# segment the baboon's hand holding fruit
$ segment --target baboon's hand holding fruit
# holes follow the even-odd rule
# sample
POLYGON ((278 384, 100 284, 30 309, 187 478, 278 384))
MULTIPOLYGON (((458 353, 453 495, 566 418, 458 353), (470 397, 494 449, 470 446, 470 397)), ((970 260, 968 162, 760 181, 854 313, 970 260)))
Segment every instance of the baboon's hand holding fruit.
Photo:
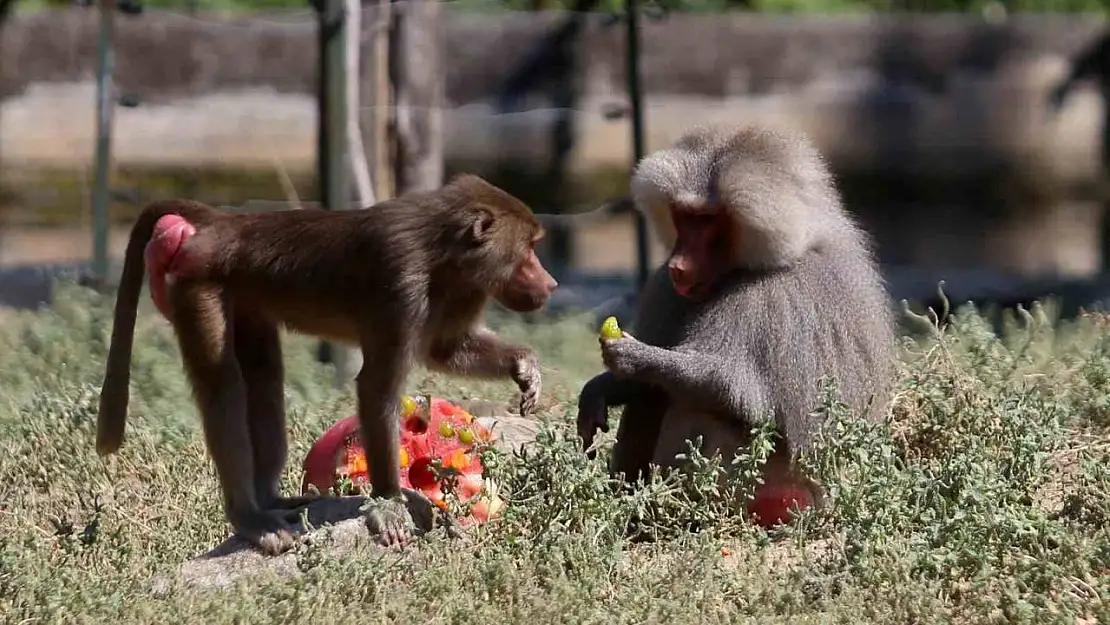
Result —
POLYGON ((650 347, 635 339, 632 335, 625 332, 621 329, 615 317, 609 316, 603 323, 600 330, 600 339, 603 362, 608 370, 619 377, 627 377, 633 375, 640 365, 649 361, 649 355, 650 347))

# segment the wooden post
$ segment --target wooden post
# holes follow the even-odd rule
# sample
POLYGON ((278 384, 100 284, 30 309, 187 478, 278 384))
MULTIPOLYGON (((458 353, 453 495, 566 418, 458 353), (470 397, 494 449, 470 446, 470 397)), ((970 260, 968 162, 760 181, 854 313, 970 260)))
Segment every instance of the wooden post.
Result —
POLYGON ((347 102, 345 92, 345 25, 343 0, 321 0, 321 10, 319 14, 319 64, 318 103, 319 107, 318 130, 318 172, 321 199, 324 209, 335 210, 346 208, 346 197, 348 190, 348 179, 346 165, 346 130, 347 102))
POLYGON ((391 0, 377 0, 374 26, 373 85, 374 105, 371 135, 373 147, 373 160, 375 171, 373 178, 378 197, 382 201, 394 196, 394 189, 391 128, 392 110, 392 87, 390 83, 390 41, 392 26, 391 0))
MULTIPOLYGON (((386 154, 393 158, 374 158, 380 173, 392 161, 392 177, 379 173, 378 196, 382 199, 397 194, 438 188, 443 183, 442 120, 443 85, 440 69, 441 42, 442 38, 439 4, 437 0, 399 0, 395 11, 385 2, 380 2, 378 19, 392 25, 386 33, 378 32, 376 49, 388 51, 388 80, 382 80, 379 73, 376 86, 375 137, 376 155, 386 154), (378 125, 391 118, 390 131, 383 136, 378 125), (395 101, 393 108, 388 105, 391 83, 395 101), (392 151, 382 147, 382 143, 395 145, 392 151), (390 177, 392 185, 385 184, 390 177)), ((320 129, 319 162, 323 204, 326 209, 338 209, 337 201, 346 188, 343 147, 352 148, 347 153, 352 165, 359 161, 352 155, 357 144, 349 133, 360 131, 357 122, 350 124, 347 116, 357 116, 357 96, 352 98, 358 76, 357 61, 350 63, 351 48, 344 46, 345 37, 359 37, 343 14, 343 0, 321 0, 320 25, 320 129), (337 78, 337 66, 345 69, 346 81, 337 78), (346 129, 348 142, 339 138, 339 128, 346 129)), ((343 385, 357 373, 354 363, 358 355, 329 345, 332 360, 336 368, 336 385, 343 385)), ((383 55, 375 55, 380 68, 383 55)), ((347 18, 353 14, 348 7, 347 18)))
MULTIPOLYGON (((360 96, 361 78, 360 60, 362 28, 361 23, 361 0, 344 0, 345 12, 345 90, 347 111, 346 127, 347 154, 352 176, 355 205, 351 208, 368 209, 377 202, 362 140, 360 96)), ((363 367, 362 350, 335 346, 332 350, 335 373, 334 386, 341 388, 351 381, 363 367)), ((381 34, 388 35, 387 29, 381 34)))
MULTIPOLYGON (((318 105, 318 178, 322 205, 325 210, 344 210, 350 208, 348 164, 348 127, 347 70, 346 61, 348 28, 343 0, 321 0, 318 14, 319 36, 318 105)), ((361 352, 356 348, 331 344, 326 349, 335 368, 334 384, 338 389, 346 386, 357 374, 361 367, 361 352)))
POLYGON ((362 138, 360 97, 361 77, 360 60, 362 29, 361 24, 361 0, 345 0, 346 24, 345 30, 346 58, 345 85, 348 111, 346 128, 348 148, 348 157, 354 184, 355 198, 359 209, 368 208, 375 203, 375 196, 362 138))
MULTIPOLYGON (((0 44, 2 44, 4 26, 8 19, 14 12, 15 0, 0 0, 0 44)), ((5 243, 5 238, 0 235, 0 264, 2 264, 4 255, 3 250, 5 243)))
POLYGON ((395 4, 389 59, 390 77, 394 92, 393 136, 395 140, 394 165, 395 193, 399 195, 414 191, 434 190, 443 184, 443 152, 442 129, 443 83, 441 70, 442 30, 440 3, 436 0, 398 0, 395 4))
POLYGON ((100 0, 99 9, 100 23, 97 54, 97 120, 94 186, 92 196, 93 222, 93 242, 92 283, 100 287, 106 284, 108 271, 109 185, 110 157, 110 140, 114 102, 113 74, 114 70, 114 23, 116 11, 116 0, 100 0))

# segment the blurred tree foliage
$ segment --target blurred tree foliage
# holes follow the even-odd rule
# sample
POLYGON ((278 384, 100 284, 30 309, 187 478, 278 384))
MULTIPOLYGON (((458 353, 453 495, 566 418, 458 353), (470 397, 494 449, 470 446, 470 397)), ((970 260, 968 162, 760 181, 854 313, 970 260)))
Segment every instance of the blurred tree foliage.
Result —
MULTIPOLYGON (((981 12, 991 5, 1004 7, 1007 12, 1082 12, 1101 13, 1110 7, 1110 0, 653 0, 644 0, 644 5, 676 12, 754 11, 768 13, 849 13, 902 11, 925 12, 981 12)), ((307 9, 307 0, 141 0, 144 5, 153 9, 212 12, 239 12, 307 9)), ((526 11, 565 9, 573 5, 574 0, 446 0, 457 10, 487 12, 507 10, 526 11)), ((96 0, 0 0, 0 3, 16 2, 21 10, 91 3, 96 0)), ((600 0, 599 11, 615 13, 622 11, 625 0, 600 0)))

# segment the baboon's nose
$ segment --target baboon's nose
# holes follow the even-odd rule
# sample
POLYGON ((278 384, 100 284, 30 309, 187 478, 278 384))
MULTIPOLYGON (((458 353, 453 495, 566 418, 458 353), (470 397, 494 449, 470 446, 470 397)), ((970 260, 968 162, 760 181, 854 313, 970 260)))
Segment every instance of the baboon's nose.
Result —
POLYGON ((681 265, 671 264, 668 267, 669 276, 676 291, 681 295, 687 296, 694 286, 691 280, 691 272, 681 265))

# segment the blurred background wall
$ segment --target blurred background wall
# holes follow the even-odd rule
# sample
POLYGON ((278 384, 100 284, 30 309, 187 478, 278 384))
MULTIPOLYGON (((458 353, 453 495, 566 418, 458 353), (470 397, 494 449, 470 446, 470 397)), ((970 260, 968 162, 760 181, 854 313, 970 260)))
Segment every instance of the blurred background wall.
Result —
MULTIPOLYGON (((1050 93, 1069 71, 1069 61, 1103 34, 1101 6, 1061 5, 1059 12, 1023 13, 997 3, 926 7, 944 11, 907 13, 904 6, 776 4, 704 6, 687 2, 642 20, 642 66, 647 150, 662 147, 696 122, 755 121, 799 127, 809 132, 830 160, 849 206, 875 236, 886 266, 925 268, 930 280, 950 269, 985 268, 1027 277, 1093 277, 1103 266, 1101 143, 1103 103, 1097 82, 1079 85, 1055 115, 1047 104, 1050 93)), ((317 48, 315 15, 303 5, 210 7, 165 2, 116 21, 116 84, 132 106, 116 110, 112 136, 112 256, 122 255, 127 229, 141 204, 157 198, 184 195, 217 204, 286 199, 285 175, 302 201, 319 197, 315 177, 317 48)), ((610 11, 594 11, 562 57, 538 66, 539 79, 517 90, 523 65, 568 15, 560 11, 505 10, 504 4, 473 6, 453 1, 443 6, 444 158, 447 172, 468 171, 487 176, 544 212, 582 211, 626 192, 632 158, 626 107, 624 28, 610 11)), ((95 142, 96 11, 29 4, 11 10, 0 32, 0 267, 83 260, 91 254, 89 193, 95 142)), ((577 227, 565 242, 570 265, 583 272, 627 274, 636 262, 630 216, 619 214, 577 227)), ((367 75, 376 35, 373 6, 366 6, 362 23, 362 54, 367 75)), ((374 81, 365 78, 360 121, 371 126, 374 81)), ((664 252, 653 242, 652 261, 662 261, 664 252)))

